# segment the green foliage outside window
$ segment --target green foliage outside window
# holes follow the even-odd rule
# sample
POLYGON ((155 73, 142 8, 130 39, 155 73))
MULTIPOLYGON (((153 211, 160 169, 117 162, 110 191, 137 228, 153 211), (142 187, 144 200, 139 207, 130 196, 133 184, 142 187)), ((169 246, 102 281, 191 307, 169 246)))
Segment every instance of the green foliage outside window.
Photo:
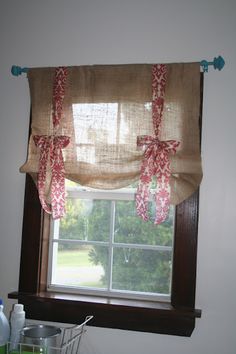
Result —
MULTIPOLYGON (((135 201, 115 201, 115 208, 114 233, 114 242, 119 243, 130 244, 126 247, 116 246, 113 250, 112 288, 118 290, 124 290, 167 294, 170 293, 171 259, 171 251, 153 250, 149 250, 137 248, 133 248, 131 244, 138 244, 166 246, 172 246, 173 232, 173 208, 171 208, 168 220, 164 223, 158 226, 154 225, 152 221, 145 222, 136 216, 135 201)), ((60 239, 68 239, 81 240, 85 241, 84 245, 78 245, 78 249, 86 247, 86 241, 109 241, 111 222, 111 201, 107 200, 101 200, 67 199, 67 214, 60 222, 60 239)), ((89 255, 90 261, 95 265, 101 265, 104 270, 104 274, 101 280, 105 287, 108 282, 109 272, 107 265, 108 263, 108 246, 94 246, 90 248, 89 255)), ((61 250, 69 250, 72 245, 64 243, 59 245, 61 250)))

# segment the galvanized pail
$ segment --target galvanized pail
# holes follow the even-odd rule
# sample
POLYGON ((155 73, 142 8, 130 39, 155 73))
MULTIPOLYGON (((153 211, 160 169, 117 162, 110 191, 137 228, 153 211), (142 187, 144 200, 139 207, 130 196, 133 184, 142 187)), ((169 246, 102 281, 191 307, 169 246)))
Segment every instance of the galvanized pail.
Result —
POLYGON ((26 353, 30 353, 35 352, 33 353, 48 354, 60 354, 59 350, 51 348, 53 347, 57 349, 60 345, 60 339, 61 329, 57 327, 47 325, 43 325, 33 325, 25 327, 23 329, 21 332, 21 341, 22 345, 21 352, 26 353))

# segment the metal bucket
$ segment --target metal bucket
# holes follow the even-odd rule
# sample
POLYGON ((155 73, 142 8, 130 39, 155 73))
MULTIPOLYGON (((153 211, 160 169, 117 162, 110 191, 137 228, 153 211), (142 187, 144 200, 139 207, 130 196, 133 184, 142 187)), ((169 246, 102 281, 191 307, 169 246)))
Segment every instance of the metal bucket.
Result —
POLYGON ((21 351, 22 353, 26 353, 49 354, 59 354, 58 350, 52 348, 52 347, 56 348, 60 346, 60 339, 61 329, 57 327, 46 325, 33 325, 22 328, 24 329, 21 332, 21 344, 22 342, 21 351))

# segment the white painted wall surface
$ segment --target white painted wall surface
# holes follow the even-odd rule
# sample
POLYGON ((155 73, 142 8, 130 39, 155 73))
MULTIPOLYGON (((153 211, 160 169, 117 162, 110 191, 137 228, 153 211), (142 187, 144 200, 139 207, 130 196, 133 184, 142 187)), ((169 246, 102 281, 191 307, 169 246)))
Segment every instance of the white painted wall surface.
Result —
POLYGON ((211 70, 205 77, 202 154, 203 159, 204 177, 201 188, 197 288, 196 299, 196 306, 202 309, 202 318, 197 320, 196 327, 191 338, 186 338, 108 329, 90 328, 84 338, 82 344, 83 354, 191 354, 236 354, 236 283, 235 279, 236 259, 235 205, 236 159, 236 116, 235 112, 236 94, 236 0, 68 0, 28 1, 2 0, 1 4, 0 17, 0 206, 0 297, 4 298, 7 311, 11 308, 13 301, 7 299, 7 293, 17 289, 18 283, 24 189, 24 176, 17 171, 26 157, 29 113, 29 95, 26 77, 17 78, 10 75, 11 64, 33 67, 44 66, 125 63, 186 62, 212 58, 220 54, 225 57, 226 65, 222 72, 211 70))

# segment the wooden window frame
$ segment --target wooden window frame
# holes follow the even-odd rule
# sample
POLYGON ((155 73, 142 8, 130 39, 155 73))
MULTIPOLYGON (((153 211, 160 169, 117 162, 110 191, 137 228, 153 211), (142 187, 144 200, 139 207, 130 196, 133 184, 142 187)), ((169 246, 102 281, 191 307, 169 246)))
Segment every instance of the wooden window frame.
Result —
POLYGON ((29 319, 67 323, 82 323, 87 315, 94 315, 93 320, 89 322, 92 326, 149 332, 185 336, 190 336, 195 326, 195 319, 201 315, 201 311, 195 309, 196 266, 197 255, 197 240, 199 195, 198 190, 189 198, 176 207, 173 266, 171 299, 170 303, 149 301, 131 300, 82 295, 55 293, 47 291, 46 286, 48 247, 49 238, 44 235, 48 233, 43 231, 43 227, 49 228, 50 218, 42 210, 38 197, 38 193, 35 184, 30 176, 26 174, 25 198, 21 254, 19 288, 18 292, 10 293, 9 298, 15 299, 24 304, 27 317, 29 319))
MULTIPOLYGON (((195 309, 198 225, 199 190, 176 207, 174 245, 173 256, 171 302, 166 302, 122 299, 97 296, 56 293, 47 290, 47 266, 49 237, 50 217, 42 211, 35 183, 27 173, 26 177, 24 210, 20 267, 19 286, 18 291, 8 294, 9 299, 18 299, 18 302, 24 304, 27 318, 38 320, 75 324, 83 322, 87 315, 94 315, 93 319, 88 324, 92 326, 157 333, 190 337, 195 327, 196 318, 201 318, 201 310, 195 309)), ((201 100, 199 123, 201 129, 203 82, 203 74, 201 74, 201 100)))

